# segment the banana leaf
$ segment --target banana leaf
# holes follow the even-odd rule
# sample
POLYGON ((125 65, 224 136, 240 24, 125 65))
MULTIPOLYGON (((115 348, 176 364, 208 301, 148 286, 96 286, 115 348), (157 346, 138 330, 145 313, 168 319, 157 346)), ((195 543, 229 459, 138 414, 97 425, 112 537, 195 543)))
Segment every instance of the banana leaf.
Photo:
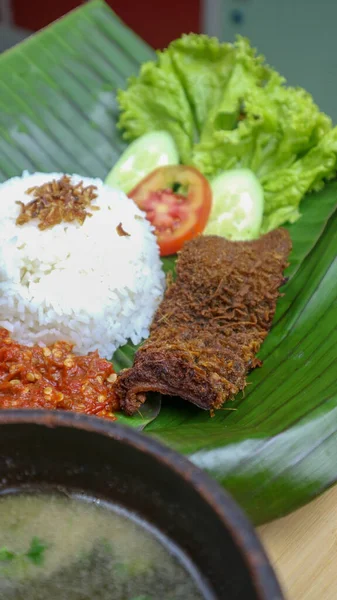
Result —
MULTIPOLYGON (((249 376, 245 397, 241 394, 212 417, 178 399, 163 399, 159 415, 159 397, 153 397, 144 415, 134 418, 119 417, 121 422, 145 428, 145 432, 185 454, 196 464, 205 469, 230 491, 257 524, 285 514, 305 503, 334 483, 337 478, 335 458, 337 451, 337 214, 337 182, 331 182, 320 192, 309 196, 301 202, 302 218, 289 228, 294 246, 288 271, 289 281, 283 289, 284 296, 279 301, 272 330, 262 348, 260 355, 264 365, 249 376)), ((31 170, 75 172, 104 178, 125 146, 115 126, 118 115, 116 89, 125 86, 127 77, 138 72, 140 63, 153 57, 153 51, 123 24, 102 1, 93 0, 0 57, 0 180, 19 174, 25 169, 31 170)), ((115 354, 114 363, 117 369, 130 365, 136 348, 128 345, 115 354)), ((164 265, 166 271, 174 269, 174 259, 170 258, 164 265)))

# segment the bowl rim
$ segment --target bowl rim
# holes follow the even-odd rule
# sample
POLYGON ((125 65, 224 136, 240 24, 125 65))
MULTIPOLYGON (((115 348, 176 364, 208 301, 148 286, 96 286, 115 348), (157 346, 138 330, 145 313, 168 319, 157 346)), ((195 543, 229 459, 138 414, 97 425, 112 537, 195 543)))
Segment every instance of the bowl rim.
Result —
POLYGON ((179 476, 184 478, 197 492, 216 514, 235 542, 240 551, 260 600, 284 600, 284 596, 272 566, 257 533, 245 513, 228 492, 224 489, 209 475, 184 456, 154 438, 134 428, 123 425, 118 422, 83 414, 60 410, 55 411, 42 409, 2 409, 0 413, 0 426, 5 425, 36 425, 53 429, 60 427, 67 427, 98 434, 127 444, 139 451, 149 455, 162 462, 179 476))

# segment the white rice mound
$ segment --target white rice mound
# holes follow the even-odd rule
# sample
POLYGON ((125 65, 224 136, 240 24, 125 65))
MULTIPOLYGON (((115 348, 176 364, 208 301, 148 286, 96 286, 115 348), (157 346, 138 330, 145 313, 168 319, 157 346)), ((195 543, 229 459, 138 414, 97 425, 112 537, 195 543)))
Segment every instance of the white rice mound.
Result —
POLYGON ((32 196, 25 193, 28 188, 62 178, 63 173, 35 173, 30 175, 25 171, 22 177, 15 177, 0 185, 0 325, 10 331, 14 339, 25 345, 45 345, 60 340, 73 341, 75 353, 85 354, 97 349, 102 357, 111 358, 115 350, 130 339, 135 345, 148 336, 150 323, 163 294, 165 281, 155 237, 151 226, 133 201, 122 192, 104 185, 101 180, 71 175, 72 184, 83 180, 84 186, 96 185, 98 197, 91 203, 100 207, 81 225, 77 222, 59 224, 46 230, 39 230, 37 218, 21 226, 15 224, 20 211, 17 201, 26 203, 32 200, 32 196), (115 229, 120 223, 129 236, 120 236, 115 229))

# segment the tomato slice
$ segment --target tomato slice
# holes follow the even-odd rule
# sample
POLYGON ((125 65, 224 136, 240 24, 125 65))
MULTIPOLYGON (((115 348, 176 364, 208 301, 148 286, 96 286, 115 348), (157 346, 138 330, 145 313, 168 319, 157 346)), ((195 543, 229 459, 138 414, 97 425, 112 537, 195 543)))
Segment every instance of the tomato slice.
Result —
POLYGON ((173 254, 180 250, 185 242, 195 237, 205 229, 211 209, 212 194, 210 185, 205 177, 195 168, 182 165, 170 165, 157 168, 147 176, 132 190, 128 194, 135 202, 141 210, 145 212, 148 220, 154 226, 161 257, 173 254))

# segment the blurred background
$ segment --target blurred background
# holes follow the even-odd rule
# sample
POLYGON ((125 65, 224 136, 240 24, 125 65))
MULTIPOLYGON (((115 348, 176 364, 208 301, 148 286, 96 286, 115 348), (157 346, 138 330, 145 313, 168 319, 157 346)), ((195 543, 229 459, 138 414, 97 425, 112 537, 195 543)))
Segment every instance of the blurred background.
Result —
MULTIPOLYGON (((319 2, 312 0, 168 0, 155 2, 151 0, 108 0, 108 4, 125 22, 154 48, 163 48, 171 41, 185 32, 204 32, 218 37, 222 40, 232 41, 237 33, 248 36, 254 45, 267 57, 269 62, 285 76, 290 84, 303 86, 312 93, 317 103, 337 122, 337 56, 335 46, 335 34, 337 19, 337 2, 333 0, 323 0, 319 2)), ((17 43, 32 32, 40 29, 83 3, 75 0, 0 0, 0 52, 17 43)))

